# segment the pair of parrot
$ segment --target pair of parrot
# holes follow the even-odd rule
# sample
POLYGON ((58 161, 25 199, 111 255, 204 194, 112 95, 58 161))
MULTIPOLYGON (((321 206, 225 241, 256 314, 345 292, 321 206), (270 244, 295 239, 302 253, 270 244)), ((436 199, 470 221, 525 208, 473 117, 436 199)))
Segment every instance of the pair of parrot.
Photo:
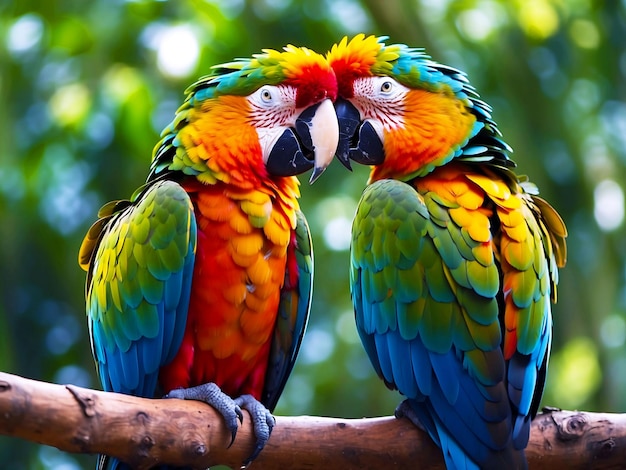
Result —
MULTIPOLYGON (((513 173, 514 164, 489 110, 461 71, 433 62, 423 51, 400 44, 385 45, 386 37, 360 35, 340 41, 324 56, 306 48, 290 46, 217 66, 186 91, 186 99, 155 147, 147 182, 127 201, 114 201, 103 206, 80 247, 79 264, 87 271, 86 304, 92 351, 104 390, 148 397, 162 396, 206 401, 222 414, 234 440, 244 408, 251 414, 258 443, 245 466, 260 454, 274 427, 273 411, 294 364, 305 331, 312 295, 313 259, 309 229, 298 205, 298 175, 313 168, 311 182, 318 178, 335 156, 350 169, 350 161, 372 166, 369 182, 359 203, 352 229, 350 278, 357 330, 374 368, 386 385, 407 397, 395 414, 408 417, 438 444, 449 469, 526 468, 524 450, 543 389, 552 335, 551 301, 555 301, 559 267, 566 263, 565 225, 554 209, 537 195, 536 187, 513 173)), ((98 468, 127 468, 125 464, 101 455, 98 468)))

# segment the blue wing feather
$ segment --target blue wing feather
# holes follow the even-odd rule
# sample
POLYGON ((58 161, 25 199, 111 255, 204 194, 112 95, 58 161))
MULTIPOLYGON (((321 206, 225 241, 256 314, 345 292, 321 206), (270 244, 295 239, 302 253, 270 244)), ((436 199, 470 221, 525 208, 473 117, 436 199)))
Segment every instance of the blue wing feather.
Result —
MULTIPOLYGON (((513 445, 512 429, 513 425, 512 407, 507 392, 496 297, 482 301, 481 292, 488 292, 482 285, 479 292, 472 286, 468 270, 491 269, 497 272, 497 267, 468 266, 474 261, 470 243, 477 243, 464 236, 462 246, 455 251, 455 234, 445 227, 446 209, 432 198, 428 204, 411 186, 398 181, 382 180, 372 184, 364 191, 353 226, 351 284, 357 327, 367 353, 377 372, 389 387, 396 388, 409 399, 411 406, 430 435, 442 448, 449 468, 479 468, 478 462, 484 467, 501 468, 512 462, 523 466, 523 458, 513 445), (396 283, 390 283, 383 270, 397 269, 396 283), (429 210, 435 211, 441 226, 432 222, 429 210), (454 285, 454 269, 462 282, 454 285), (401 256, 386 255, 399 251, 401 256), (372 225, 379 225, 376 230, 368 229, 372 225), (359 215, 362 208, 367 217, 359 215), (407 282, 413 289, 407 292, 407 282), (401 269, 394 262, 402 262, 401 269)), ((521 389, 527 386, 528 376, 518 375, 521 389)))
POLYGON ((156 393, 159 368, 172 360, 180 345, 186 321, 195 254, 196 230, 193 208, 186 192, 176 183, 169 181, 159 181, 145 185, 133 202, 103 207, 104 222, 97 222, 100 232, 96 243, 92 243, 87 284, 87 311, 94 357, 104 390, 151 397, 156 393), (185 247, 180 254, 179 246, 185 247))

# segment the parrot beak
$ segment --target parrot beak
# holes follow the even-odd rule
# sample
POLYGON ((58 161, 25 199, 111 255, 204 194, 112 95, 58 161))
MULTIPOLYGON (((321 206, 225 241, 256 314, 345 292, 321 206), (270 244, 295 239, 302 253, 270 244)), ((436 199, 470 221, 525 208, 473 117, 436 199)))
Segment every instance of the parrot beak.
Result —
POLYGON ((310 137, 311 143, 310 149, 314 152, 314 169, 309 182, 311 184, 315 182, 331 162, 336 152, 339 140, 339 128, 336 114, 331 100, 326 99, 317 105, 312 106, 303 112, 296 122, 296 130, 301 135, 310 137), (309 120, 309 113, 313 113, 309 120))
POLYGON ((336 115, 332 103, 328 98, 321 102, 307 108, 300 114, 295 123, 295 128, 286 129, 273 146, 266 163, 266 167, 271 174, 278 176, 291 176, 299 174, 313 168, 313 172, 309 181, 311 184, 316 181, 333 159, 339 140, 339 129, 336 115))
POLYGON ((351 141, 359 126, 360 122, 360 115, 358 111, 349 101, 342 99, 337 99, 335 106, 335 110, 338 117, 339 131, 339 143, 336 155, 338 160, 349 170, 352 171, 349 159, 349 154, 351 141))
POLYGON ((347 169, 351 170, 350 160, 366 165, 377 165, 383 163, 385 156, 383 144, 380 138, 371 123, 367 121, 361 122, 359 111, 349 101, 342 99, 338 99, 335 104, 335 109, 338 120, 340 137, 336 157, 347 169))

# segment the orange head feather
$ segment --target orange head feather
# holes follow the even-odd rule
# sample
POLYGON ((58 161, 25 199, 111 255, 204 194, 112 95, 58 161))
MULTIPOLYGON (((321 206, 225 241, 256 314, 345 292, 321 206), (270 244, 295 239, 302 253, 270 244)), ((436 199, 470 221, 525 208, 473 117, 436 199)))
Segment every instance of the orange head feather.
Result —
POLYGON ((214 66, 210 74, 200 79, 186 90, 186 100, 178 110, 172 123, 163 130, 161 139, 154 151, 150 180, 166 172, 177 171, 194 176, 204 183, 211 184, 220 181, 256 188, 260 181, 268 180, 268 173, 264 164, 262 143, 259 138, 268 131, 257 132, 262 126, 266 129, 289 128, 295 118, 303 109, 327 99, 334 100, 338 94, 334 72, 323 56, 303 47, 288 45, 281 51, 266 49, 252 57, 214 66), (257 107, 249 98, 266 86, 288 88, 280 97, 286 102, 284 107, 270 114, 257 107))
MULTIPOLYGON (((350 40, 345 37, 328 52, 327 60, 335 72, 339 98, 350 101, 358 110, 361 124, 368 122, 381 140, 385 155, 382 163, 376 162, 372 172, 372 179, 392 177, 405 180, 424 175, 456 158, 493 161, 501 166, 514 166, 513 162, 507 157, 508 146, 499 139, 499 132, 490 115, 490 107, 480 100, 463 72, 435 62, 420 49, 400 44, 385 45, 386 37, 367 36, 359 34, 350 40), (386 93, 380 86, 393 87, 396 93, 386 93), (386 80, 377 77, 391 78, 386 80)), ((358 162, 367 164, 367 149, 363 149, 366 157, 358 162)), ((348 137, 354 141, 357 134, 348 137)), ((353 146, 350 155, 356 155, 353 146)))

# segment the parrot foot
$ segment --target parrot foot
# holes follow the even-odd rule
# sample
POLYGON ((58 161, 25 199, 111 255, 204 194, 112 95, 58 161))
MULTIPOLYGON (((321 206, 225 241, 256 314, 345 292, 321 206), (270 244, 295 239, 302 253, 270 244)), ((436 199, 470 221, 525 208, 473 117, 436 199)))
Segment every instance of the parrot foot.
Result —
POLYGON ((240 406, 230 397, 221 391, 221 390, 215 383, 208 383, 196 387, 176 389, 169 392, 164 398, 176 398, 180 399, 201 401, 207 403, 219 412, 223 416, 226 426, 231 434, 231 439, 229 447, 233 444, 238 428, 238 422, 243 423, 243 415, 240 406))
POLYGON ((419 419, 416 413, 412 407, 408 399, 406 399, 400 403, 397 407, 394 412, 394 416, 398 419, 405 418, 409 419, 415 426, 424 431, 427 432, 426 428, 423 425, 419 419))
POLYGON ((260 453, 269 439, 276 420, 267 408, 251 395, 243 395, 234 399, 222 392, 220 388, 214 383, 208 383, 199 386, 183 389, 176 389, 169 392, 165 397, 201 401, 207 403, 218 411, 224 418, 227 427, 231 434, 231 440, 229 447, 233 444, 238 428, 238 419, 241 424, 243 420, 242 408, 250 413, 256 441, 256 445, 254 451, 243 463, 241 468, 247 468, 250 464, 260 453))
POLYGON ((247 394, 234 399, 235 404, 249 412, 251 416, 254 431, 256 438, 256 445, 252 454, 244 462, 242 468, 247 468, 254 459, 256 459, 268 441, 275 424, 275 419, 268 409, 251 395, 247 394))

